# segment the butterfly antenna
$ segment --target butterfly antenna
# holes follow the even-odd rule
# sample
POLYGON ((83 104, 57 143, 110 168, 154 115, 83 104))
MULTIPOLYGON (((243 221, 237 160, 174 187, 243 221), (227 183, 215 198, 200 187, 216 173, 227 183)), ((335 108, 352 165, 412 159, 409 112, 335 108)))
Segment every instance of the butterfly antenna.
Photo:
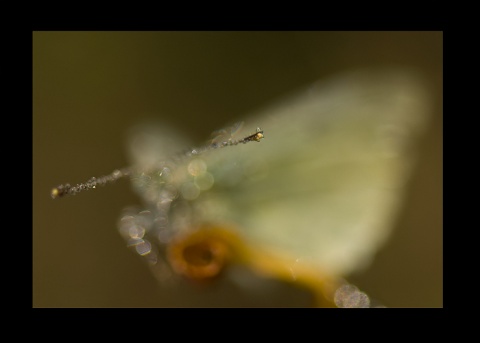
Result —
POLYGON ((87 181, 83 183, 78 184, 75 186, 71 186, 70 184, 66 183, 53 188, 51 191, 51 197, 54 199, 62 197, 66 195, 74 195, 82 191, 94 189, 98 186, 102 186, 108 183, 112 183, 117 180, 121 178, 129 176, 132 172, 132 168, 127 167, 119 170, 114 170, 111 174, 99 177, 92 177, 87 181))
POLYGON ((249 142, 253 142, 254 141, 259 142, 264 138, 264 134, 262 129, 258 127, 257 126, 256 132, 243 138, 244 139, 236 140, 229 139, 222 142, 216 142, 212 143, 206 147, 206 150, 208 150, 225 147, 228 146, 232 146, 240 144, 245 144, 249 142))
MULTIPOLYGON (((93 177, 87 181, 73 186, 67 183, 54 187, 51 191, 51 197, 54 199, 66 196, 67 195, 74 195, 82 191, 94 189, 98 186, 102 186, 108 183, 112 183, 121 178, 130 176, 133 170, 132 166, 118 170, 114 170, 111 174, 99 177, 93 177)), ((173 157, 174 160, 180 160, 186 157, 189 157, 200 154, 209 150, 246 143, 255 141, 258 142, 264 138, 263 130, 257 127, 256 132, 239 140, 233 140, 229 139, 221 142, 213 142, 203 147, 192 149, 184 155, 173 157)))

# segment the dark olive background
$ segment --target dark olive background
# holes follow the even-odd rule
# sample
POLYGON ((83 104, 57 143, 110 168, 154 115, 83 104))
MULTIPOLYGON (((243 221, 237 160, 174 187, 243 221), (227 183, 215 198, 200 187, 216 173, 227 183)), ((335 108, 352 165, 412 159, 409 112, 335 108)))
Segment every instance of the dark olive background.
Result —
MULTIPOLYGON (((428 77, 434 87, 435 105, 433 121, 420 145, 421 160, 409 185, 409 192, 393 235, 368 270, 348 279, 388 307, 443 307, 443 240, 442 137, 443 37, 442 32, 33 32, 33 46, 33 307, 130 307, 197 306, 291 306, 291 302, 260 301, 236 289, 215 286, 203 292, 187 288, 171 293, 160 288, 142 261, 127 249, 116 228, 116 222, 123 206, 139 203, 127 180, 118 181, 115 185, 54 201, 49 194, 52 187, 65 182, 75 183, 108 173, 126 164, 126 133, 130 126, 152 116, 181 129, 196 142, 203 141, 213 130, 242 117, 247 113, 315 80, 356 68, 392 65, 416 67, 428 77)), ((298 290, 285 288, 286 293, 298 290)))

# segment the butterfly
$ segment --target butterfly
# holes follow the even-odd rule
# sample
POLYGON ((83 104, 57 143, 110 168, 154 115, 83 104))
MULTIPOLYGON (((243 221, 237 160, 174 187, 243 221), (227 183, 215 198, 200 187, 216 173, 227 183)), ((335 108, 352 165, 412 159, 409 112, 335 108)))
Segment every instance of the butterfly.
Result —
POLYGON ((131 166, 74 186, 62 185, 51 190, 54 198, 94 188, 129 176, 133 189, 143 201, 142 206, 126 208, 119 219, 118 228, 127 245, 144 259, 160 282, 174 284, 184 279, 200 284, 210 284, 225 276, 238 280, 245 278, 236 266, 246 266, 260 275, 304 286, 313 291, 316 306, 365 307, 371 306, 369 297, 343 280, 351 273, 368 267, 378 250, 388 239, 405 192, 405 187, 416 160, 415 145, 428 122, 430 107, 428 89, 416 73, 401 69, 383 69, 351 72, 315 83, 247 116, 243 121, 213 132, 210 140, 196 148, 176 129, 159 124, 146 123, 132 129, 130 147, 131 166), (251 131, 242 135, 245 125, 253 125, 251 131))

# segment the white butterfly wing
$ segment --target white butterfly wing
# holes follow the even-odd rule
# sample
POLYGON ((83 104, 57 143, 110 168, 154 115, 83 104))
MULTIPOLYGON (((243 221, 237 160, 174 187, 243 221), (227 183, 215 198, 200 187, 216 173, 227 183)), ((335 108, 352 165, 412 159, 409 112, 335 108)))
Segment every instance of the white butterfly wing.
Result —
POLYGON ((401 70, 376 72, 359 72, 316 84, 305 91, 246 119, 247 125, 257 125, 264 129, 265 139, 258 144, 254 143, 218 150, 202 156, 215 180, 214 186, 198 200, 198 216, 207 221, 230 221, 238 225, 241 233, 255 244, 288 254, 294 259, 314 264, 323 270, 338 275, 345 275, 354 270, 366 266, 391 231, 415 157, 415 143, 423 128, 428 116, 428 96, 420 81, 413 75, 401 70))

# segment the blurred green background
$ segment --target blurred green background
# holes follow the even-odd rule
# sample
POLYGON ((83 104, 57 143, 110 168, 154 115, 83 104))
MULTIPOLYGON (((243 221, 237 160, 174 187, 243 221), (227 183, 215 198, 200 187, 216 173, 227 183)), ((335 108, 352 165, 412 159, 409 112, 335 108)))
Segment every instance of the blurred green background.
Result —
POLYGON ((117 231, 116 222, 122 209, 128 205, 141 203, 131 190, 128 180, 120 180, 115 185, 54 201, 50 197, 51 187, 67 182, 74 184, 127 165, 126 134, 130 127, 146 118, 155 117, 182 130, 195 141, 202 142, 214 130, 243 117, 247 113, 313 81, 356 68, 388 66, 410 66, 421 70, 433 85, 435 103, 433 120, 420 146, 421 159, 410 183, 407 199, 391 239, 378 254, 370 269, 360 274, 352 275, 348 280, 388 307, 443 307, 443 281, 442 136, 443 36, 442 32, 33 32, 33 307, 148 307, 171 306, 275 306, 275 303, 239 302, 238 291, 210 290, 208 295, 187 290, 172 292, 160 288, 141 259, 128 250, 117 231))

